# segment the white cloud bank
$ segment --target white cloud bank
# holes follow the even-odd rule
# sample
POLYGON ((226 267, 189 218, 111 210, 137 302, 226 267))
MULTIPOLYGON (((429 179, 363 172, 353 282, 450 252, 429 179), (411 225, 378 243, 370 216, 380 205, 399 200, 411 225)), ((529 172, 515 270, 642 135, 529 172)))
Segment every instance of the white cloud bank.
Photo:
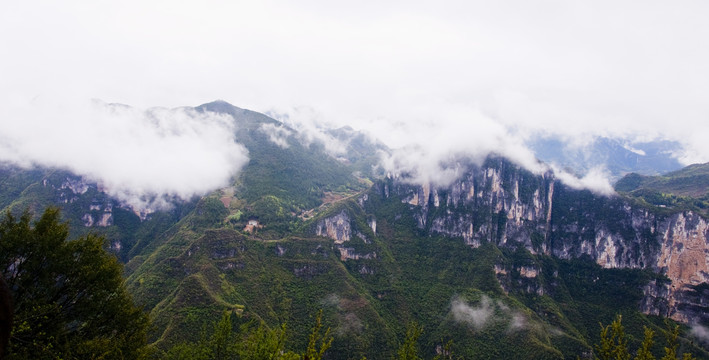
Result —
POLYGON ((394 149, 390 154, 382 154, 382 165, 388 172, 407 175, 409 181, 420 184, 429 183, 445 187, 462 175, 461 161, 470 161, 481 163, 490 153, 504 156, 536 173, 544 171, 545 167, 538 163, 533 153, 523 144, 522 139, 509 132, 505 126, 480 112, 476 107, 450 106, 441 103, 440 106, 415 108, 411 113, 409 121, 396 123, 382 122, 371 122, 364 125, 368 132, 394 149))
MULTIPOLYGON (((688 150, 680 156, 684 163, 709 161, 709 101, 709 47, 701 46, 709 36, 709 2, 692 0, 677 4, 661 1, 603 0, 588 2, 550 1, 544 3, 524 1, 396 1, 386 2, 362 1, 346 5, 321 0, 240 2, 213 0, 164 3, 129 0, 118 2, 40 1, 8 1, 0 3, 0 41, 4 49, 0 62, 0 108, 16 107, 35 99, 69 94, 79 99, 97 98, 144 107, 193 105, 221 98, 241 107, 257 110, 305 108, 316 109, 321 118, 371 133, 391 147, 405 149, 388 161, 396 169, 413 171, 418 157, 422 165, 416 173, 422 180, 446 182, 452 169, 446 163, 461 153, 477 156, 489 151, 499 152, 522 164, 535 166, 517 137, 534 132, 545 132, 577 139, 595 136, 650 136, 680 141, 688 150), (429 169, 440 170, 441 180, 426 174, 429 169)), ((6 151, 12 145, 17 156, 32 158, 17 152, 28 147, 9 143, 15 123, 3 118, 0 131, 6 151)), ((34 120, 37 129, 59 126, 34 120)), ((44 116, 46 122, 67 120, 44 116)), ((316 134, 301 141, 316 141, 316 134)), ((53 136, 40 130, 36 136, 53 136)), ((328 146, 327 137, 318 139, 328 146)), ((336 143, 330 150, 339 151, 336 143)))
POLYGON ((183 109, 155 109, 141 110, 121 105, 111 105, 96 101, 82 106, 65 102, 48 103, 37 100, 25 106, 0 109, 0 162, 7 162, 26 167, 34 165, 65 168, 91 180, 101 182, 108 193, 136 209, 163 207, 167 198, 174 197, 188 199, 228 184, 230 179, 248 160, 247 149, 234 142, 234 123, 232 117, 183 109))

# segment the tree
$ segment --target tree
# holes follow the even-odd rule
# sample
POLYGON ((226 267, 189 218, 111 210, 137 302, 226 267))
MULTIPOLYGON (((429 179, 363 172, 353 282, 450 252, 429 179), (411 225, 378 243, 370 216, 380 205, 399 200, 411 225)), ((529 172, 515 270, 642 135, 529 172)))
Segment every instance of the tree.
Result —
POLYGON ((624 329, 621 323, 622 319, 622 315, 617 315, 616 319, 609 325, 605 327, 601 324, 601 335, 600 344, 596 345, 597 359, 606 360, 630 360, 630 355, 628 351, 627 340, 625 337, 624 329))
POLYGON ((53 359, 57 358, 72 359, 96 358, 109 359, 136 359, 146 355, 146 334, 149 323, 147 315, 135 305, 125 288, 122 276, 122 267, 115 257, 104 250, 104 237, 90 235, 68 242, 68 225, 59 221, 59 210, 49 207, 37 221, 31 224, 32 215, 26 211, 18 219, 8 212, 0 224, 0 269, 11 291, 14 304, 14 325, 9 347, 10 358, 53 359))
POLYGON ((634 360, 655 360, 655 358, 651 351, 651 349, 654 344, 654 331, 647 327, 644 327, 644 339, 638 352, 634 360))
MULTIPOLYGON (((667 337, 667 347, 664 348, 666 354, 660 360, 673 360, 677 359, 679 345, 678 341, 679 333, 679 325, 671 326, 668 320, 667 323, 668 328, 667 337)), ((685 353, 681 355, 683 360, 693 360, 694 358, 691 354, 685 353)))
POLYGON ((286 332, 286 325, 284 324, 277 328, 269 329, 262 323, 256 330, 251 333, 242 341, 240 354, 242 359, 255 360, 268 360, 279 359, 283 360, 292 359, 299 359, 298 354, 285 350, 286 332))
POLYGON ((673 360, 677 359, 677 352, 679 345, 677 340, 679 335, 679 326, 671 327, 667 321, 668 328, 669 326, 670 328, 667 335, 667 345, 664 349, 666 355, 661 358, 661 360, 673 360))
MULTIPOLYGON (((621 360, 630 359, 630 355, 627 341, 625 337, 624 329, 621 323, 622 316, 618 315, 611 325, 604 327, 601 323, 600 344, 595 344, 596 359, 621 360)), ((667 332, 667 347, 664 348, 665 354, 660 360, 676 360, 678 355, 678 349, 679 325, 671 326, 669 320, 667 320, 668 331, 667 332)), ((636 355, 635 360, 656 360, 651 351, 654 341, 654 331, 646 327, 644 329, 644 339, 636 355)), ((691 360, 696 359, 689 353, 685 353, 681 355, 683 360, 691 360)))
POLYGON ((404 343, 400 347, 397 352, 399 360, 418 360, 423 359, 419 356, 418 347, 418 339, 423 332, 423 327, 419 325, 412 321, 407 327, 406 337, 404 343))
POLYGON ((330 328, 327 329, 323 335, 319 334, 322 327, 322 310, 320 310, 316 319, 316 322, 309 337, 308 345, 306 351, 303 355, 303 360, 321 360, 326 350, 330 348, 333 338, 330 334, 330 328), (320 344, 318 347, 318 341, 320 344))

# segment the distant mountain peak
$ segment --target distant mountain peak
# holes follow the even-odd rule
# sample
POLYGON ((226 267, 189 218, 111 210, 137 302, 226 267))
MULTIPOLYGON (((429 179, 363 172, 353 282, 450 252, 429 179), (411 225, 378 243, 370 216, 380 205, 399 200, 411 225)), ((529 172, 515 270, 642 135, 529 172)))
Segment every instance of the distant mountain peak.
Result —
POLYGON ((201 110, 205 110, 214 112, 227 113, 231 113, 237 111, 243 111, 244 109, 235 106, 226 101, 218 99, 214 101, 197 106, 196 109, 201 110))

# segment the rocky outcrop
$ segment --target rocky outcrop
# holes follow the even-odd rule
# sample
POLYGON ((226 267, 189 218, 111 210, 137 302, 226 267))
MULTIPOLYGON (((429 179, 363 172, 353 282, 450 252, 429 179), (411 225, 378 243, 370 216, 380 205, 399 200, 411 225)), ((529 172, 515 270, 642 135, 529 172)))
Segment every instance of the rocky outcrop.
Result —
POLYGON ((113 219, 112 212, 105 212, 94 215, 90 213, 86 213, 81 217, 85 227, 91 227, 95 226, 100 227, 107 227, 113 225, 113 219))
POLYGON ((340 259, 343 261, 350 259, 356 260, 363 259, 373 259, 377 257, 375 252, 365 254, 361 254, 356 252, 355 248, 351 247, 338 247, 340 254, 340 259))
MULTIPOLYGON (((341 261, 351 260, 368 259, 376 259, 377 256, 375 252, 363 253, 358 253, 354 247, 345 247, 343 244, 350 241, 353 232, 350 217, 344 210, 336 215, 322 219, 317 224, 315 232, 317 236, 324 236, 334 240, 335 247, 339 252, 341 261)), ((356 237, 362 240, 363 243, 367 244, 371 243, 367 236, 358 231, 354 231, 356 237)), ((375 231, 376 227, 376 221, 371 218, 368 225, 375 231)))
POLYGON ((78 195, 83 194, 87 192, 89 188, 89 184, 82 178, 73 178, 67 177, 65 181, 61 185, 60 189, 69 189, 73 193, 78 195))
POLYGON ((541 251, 546 252, 546 242, 537 240, 540 236, 545 240, 552 213, 551 206, 555 183, 553 174, 549 172, 537 177, 524 171, 504 160, 500 159, 484 166, 472 166, 472 170, 446 188, 436 188, 430 184, 414 186, 392 179, 383 188, 390 188, 412 207, 419 228, 453 237, 461 237, 469 245, 476 247, 483 241, 493 241, 503 245, 509 241, 522 242, 533 252, 541 251))
POLYGON ((352 233, 350 222, 350 218, 344 210, 338 214, 321 220, 317 223, 316 230, 316 235, 328 237, 334 240, 336 244, 341 244, 350 240, 352 233))
POLYGON ((542 282, 538 279, 541 269, 535 266, 527 265, 516 266, 509 268, 499 264, 496 264, 493 269, 497 279, 505 293, 508 293, 513 290, 525 292, 530 294, 543 295, 546 293, 542 282))
MULTIPOLYGON (((383 198, 396 195, 409 206, 419 228, 426 232, 462 238, 466 244, 476 247, 485 242, 492 242, 502 247, 523 246, 531 252, 549 255, 564 259, 588 257, 604 268, 622 268, 651 269, 666 276, 669 282, 654 281, 643 288, 645 296, 640 307, 645 313, 669 316, 676 320, 687 322, 694 318, 709 321, 709 225, 705 219, 690 211, 669 214, 633 204, 619 196, 604 197, 595 195, 588 191, 571 189, 558 182, 551 171, 537 176, 501 158, 490 158, 482 165, 471 165, 466 173, 447 187, 436 187, 431 184, 410 185, 393 175, 377 187, 383 198)), ((538 269, 499 269, 495 271, 500 280, 509 277, 506 272, 515 271, 517 278, 533 280, 538 273, 538 269)), ((525 283, 529 290, 537 293, 544 290, 525 283)))

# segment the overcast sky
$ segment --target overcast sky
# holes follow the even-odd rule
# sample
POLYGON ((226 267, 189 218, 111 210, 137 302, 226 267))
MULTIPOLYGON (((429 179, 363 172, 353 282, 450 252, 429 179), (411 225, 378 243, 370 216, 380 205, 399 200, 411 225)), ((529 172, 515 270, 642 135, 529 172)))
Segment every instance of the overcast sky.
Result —
MULTIPOLYGON (((380 1, 339 2, 335 1, 2 1, 0 7, 0 139, 6 143, 0 158, 29 159, 21 143, 31 136, 63 137, 64 142, 92 133, 90 116, 85 126, 73 120, 94 99, 146 108, 192 106, 218 99, 258 111, 296 112, 304 108, 322 120, 372 132, 393 146, 412 146, 432 137, 436 150, 447 145, 447 134, 456 133, 454 145, 468 141, 480 142, 493 137, 502 138, 510 127, 523 137, 536 130, 586 138, 591 134, 661 136, 682 141, 691 150, 685 161, 709 161, 709 4, 705 1, 380 1), (33 133, 44 122, 67 123, 63 131, 33 133)), ((40 154, 27 161, 46 162, 40 154)), ((47 144, 63 144, 47 138, 47 144)))

